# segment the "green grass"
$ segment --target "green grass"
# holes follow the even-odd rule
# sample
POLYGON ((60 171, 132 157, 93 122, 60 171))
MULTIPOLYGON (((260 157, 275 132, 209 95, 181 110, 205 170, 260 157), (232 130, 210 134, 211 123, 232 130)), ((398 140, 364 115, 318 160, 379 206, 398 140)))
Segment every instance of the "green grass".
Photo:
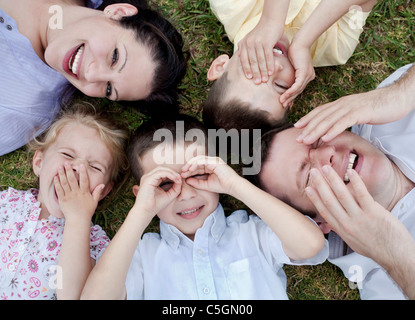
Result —
MULTIPOLYGON (((399 67, 415 61, 415 34, 415 2, 406 0, 385 0, 379 2, 370 15, 360 39, 360 43, 351 59, 344 66, 316 68, 316 79, 309 84, 301 96, 297 98, 290 119, 294 121, 318 105, 337 99, 344 95, 372 90, 385 78, 399 67)), ((223 53, 231 54, 233 46, 228 40, 221 25, 210 11, 208 0, 154 0, 166 16, 170 17, 181 31, 191 55, 190 62, 186 77, 182 83, 183 95, 180 100, 182 112, 190 114, 201 119, 202 105, 209 89, 206 73, 211 61, 217 56, 223 53)), ((347 281, 339 269, 327 262, 322 265, 310 267, 285 267, 288 280, 287 288, 289 297, 293 299, 359 299, 359 291, 350 289, 347 281)), ((0 158, 0 189, 5 189, 10 186, 19 189, 26 189, 36 186, 36 179, 31 169, 31 156, 22 148, 0 158)), ((135 200, 131 190, 134 181, 130 180, 121 192, 116 196, 114 201, 104 210, 99 210, 94 218, 106 231, 110 237, 114 236, 135 200)), ((146 117, 146 115, 134 109, 100 99, 102 106, 113 109, 115 117, 126 122, 131 130, 139 126, 146 117)), ((227 196, 222 196, 221 201, 228 212, 240 207, 241 204, 227 196)), ((158 222, 155 218, 147 231, 158 231, 158 222)))

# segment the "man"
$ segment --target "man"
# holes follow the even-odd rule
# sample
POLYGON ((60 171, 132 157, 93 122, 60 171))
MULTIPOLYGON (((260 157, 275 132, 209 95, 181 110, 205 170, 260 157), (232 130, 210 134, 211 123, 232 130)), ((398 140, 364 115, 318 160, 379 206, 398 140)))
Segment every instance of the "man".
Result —
POLYGON ((350 280, 358 283, 362 299, 390 299, 415 298, 415 244, 413 240, 415 233, 415 150, 412 146, 415 135, 415 68, 409 65, 400 69, 382 83, 378 90, 346 97, 315 109, 294 126, 283 131, 275 130, 268 133, 262 138, 262 168, 256 180, 263 189, 313 217, 323 231, 329 234, 330 252, 329 261, 339 266, 350 280), (343 130, 351 125, 369 123, 352 127, 352 133, 343 130), (343 242, 339 235, 352 247, 344 249, 343 242))

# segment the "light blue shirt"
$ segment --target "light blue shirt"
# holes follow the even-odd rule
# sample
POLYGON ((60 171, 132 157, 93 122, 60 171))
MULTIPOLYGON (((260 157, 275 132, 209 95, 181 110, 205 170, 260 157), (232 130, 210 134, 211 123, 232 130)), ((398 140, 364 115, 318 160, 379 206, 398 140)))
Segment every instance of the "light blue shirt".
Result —
MULTIPOLYGON (((17 28, 17 23, 0 8, 0 137, 0 156, 19 148, 48 128, 60 109, 60 98, 68 82, 63 75, 46 65, 37 55, 33 49, 29 39, 22 35, 17 28)), ((95 8, 101 4, 102 0, 88 1, 88 6, 95 8)))
POLYGON ((160 234, 154 233, 146 233, 137 248, 130 266, 126 281, 127 299, 262 299, 288 299, 286 292, 286 277, 282 268, 284 264, 318 264, 324 262, 328 255, 328 243, 314 258, 302 261, 291 262, 283 250, 281 242, 275 233, 260 219, 254 215, 248 216, 247 211, 239 210, 226 218, 222 207, 219 203, 217 208, 205 221, 202 228, 198 229, 193 242, 176 228, 160 221, 160 234))

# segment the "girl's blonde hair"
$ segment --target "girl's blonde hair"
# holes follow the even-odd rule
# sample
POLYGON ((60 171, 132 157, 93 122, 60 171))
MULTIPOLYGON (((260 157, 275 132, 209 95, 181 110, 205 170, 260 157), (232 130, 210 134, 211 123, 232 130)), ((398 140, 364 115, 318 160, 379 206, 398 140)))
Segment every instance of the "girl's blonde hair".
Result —
POLYGON ((58 116, 45 133, 29 142, 28 146, 31 151, 40 151, 45 152, 51 144, 55 142, 57 137, 62 129, 69 124, 77 123, 96 130, 99 134, 102 140, 110 151, 113 158, 113 164, 110 173, 110 181, 115 184, 111 193, 115 194, 128 178, 129 168, 128 159, 126 155, 126 148, 128 144, 128 130, 122 127, 102 113, 98 112, 92 104, 85 102, 78 102, 60 112, 58 116))

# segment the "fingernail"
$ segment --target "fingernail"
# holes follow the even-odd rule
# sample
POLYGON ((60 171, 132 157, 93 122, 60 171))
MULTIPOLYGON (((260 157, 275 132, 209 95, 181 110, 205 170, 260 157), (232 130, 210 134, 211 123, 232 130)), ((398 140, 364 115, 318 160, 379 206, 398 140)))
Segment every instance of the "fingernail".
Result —
POLYGON ((310 196, 312 194, 312 190, 311 187, 306 187, 305 190, 306 194, 310 196))
POLYGON ((323 173, 326 175, 328 175, 330 171, 330 167, 326 165, 327 166, 323 166, 322 169, 323 173))
POLYGON ((296 141, 298 142, 302 142, 304 137, 303 134, 301 134, 297 137, 296 141))
POLYGON ((252 74, 251 73, 247 73, 246 76, 249 80, 250 79, 252 78, 252 74))
POLYGON ((261 83, 261 79, 259 78, 255 78, 255 83, 257 84, 261 83))
POLYGON ((268 81, 268 77, 264 76, 262 78, 262 82, 267 82, 268 81))

